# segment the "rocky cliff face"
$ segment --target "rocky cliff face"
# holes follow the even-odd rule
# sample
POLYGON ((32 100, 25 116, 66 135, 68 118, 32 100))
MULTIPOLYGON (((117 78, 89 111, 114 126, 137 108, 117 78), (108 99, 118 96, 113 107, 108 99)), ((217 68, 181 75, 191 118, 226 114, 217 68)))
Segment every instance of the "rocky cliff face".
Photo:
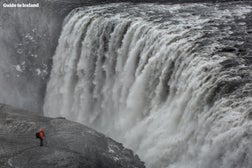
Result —
POLYGON ((15 167, 24 168, 34 167, 41 168, 55 168, 60 167, 75 168, 79 167, 84 168, 145 168, 144 164, 139 159, 137 155, 134 155, 132 151, 123 147, 122 144, 118 143, 107 137, 89 128, 77 123, 68 121, 63 118, 48 118, 36 115, 32 113, 9 106, 0 104, 0 168, 7 168, 15 167), (35 138, 35 132, 41 127, 45 128, 46 139, 43 147, 39 147, 39 140, 35 138))

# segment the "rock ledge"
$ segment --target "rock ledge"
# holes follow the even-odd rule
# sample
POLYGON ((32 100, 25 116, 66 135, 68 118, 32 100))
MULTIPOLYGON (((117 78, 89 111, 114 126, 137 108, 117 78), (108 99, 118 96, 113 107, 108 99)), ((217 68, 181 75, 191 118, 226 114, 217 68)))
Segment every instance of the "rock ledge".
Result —
POLYGON ((0 104, 0 168, 7 168, 17 167, 22 168, 71 168, 145 168, 144 163, 140 161, 137 155, 134 155, 132 151, 123 147, 123 145, 100 133, 83 125, 60 118, 50 118, 39 116, 34 113, 19 109, 6 105, 0 104), (39 140, 35 138, 35 132, 41 127, 45 128, 46 139, 43 147, 39 147, 39 140))

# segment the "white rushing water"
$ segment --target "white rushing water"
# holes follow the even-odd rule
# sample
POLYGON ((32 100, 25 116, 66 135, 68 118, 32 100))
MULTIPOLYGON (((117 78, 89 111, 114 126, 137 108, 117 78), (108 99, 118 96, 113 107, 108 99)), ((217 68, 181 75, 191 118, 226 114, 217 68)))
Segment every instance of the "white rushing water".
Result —
POLYGON ((234 17, 242 17, 251 10, 248 6, 235 5, 229 9, 220 9, 218 5, 195 4, 179 5, 165 5, 143 4, 139 5, 123 4, 111 4, 111 5, 83 8, 72 11, 66 19, 53 60, 53 67, 47 89, 44 108, 44 115, 54 117, 63 116, 68 119, 80 122, 98 130, 116 139, 135 151, 146 164, 147 168, 214 168, 249 167, 252 163, 251 123, 247 118, 252 102, 250 97, 240 98, 234 95, 216 97, 216 88, 219 83, 239 80, 223 70, 220 63, 236 55, 229 53, 220 54, 216 52, 227 45, 220 41, 232 34, 229 23, 234 22, 234 17))

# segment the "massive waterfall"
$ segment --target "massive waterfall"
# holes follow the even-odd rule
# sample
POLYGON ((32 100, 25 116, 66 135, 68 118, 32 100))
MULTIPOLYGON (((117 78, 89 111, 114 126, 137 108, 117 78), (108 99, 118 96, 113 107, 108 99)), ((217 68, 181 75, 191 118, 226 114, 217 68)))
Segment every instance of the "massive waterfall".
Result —
POLYGON ((244 22, 235 23, 235 18, 244 18, 252 7, 239 4, 231 5, 227 8, 217 4, 189 4, 177 5, 143 4, 110 4, 106 5, 79 8, 72 11, 65 20, 57 49, 53 58, 53 66, 45 100, 44 111, 45 116, 57 117, 62 116, 74 121, 80 122, 116 139, 135 151, 146 164, 147 168, 243 168, 249 168, 252 164, 252 129, 251 116, 252 98, 244 95, 252 90, 252 83, 246 82, 240 85, 245 77, 238 74, 246 71, 248 77, 252 75, 246 69, 246 65, 238 60, 236 53, 232 51, 232 47, 243 44, 242 40, 231 38, 234 25, 238 26, 239 31, 243 31, 247 28, 244 22), (227 62, 237 58, 238 62, 235 67, 225 66, 227 62))

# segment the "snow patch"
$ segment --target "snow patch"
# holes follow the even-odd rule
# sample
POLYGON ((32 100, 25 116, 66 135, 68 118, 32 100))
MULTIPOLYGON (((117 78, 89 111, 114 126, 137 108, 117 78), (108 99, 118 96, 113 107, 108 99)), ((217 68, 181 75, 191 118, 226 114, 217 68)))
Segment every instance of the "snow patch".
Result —
POLYGON ((115 152, 109 145, 108 147, 108 152, 111 153, 115 153, 115 152))
POLYGON ((115 159, 113 160, 116 161, 121 160, 117 157, 115 156, 111 158, 115 159))
POLYGON ((38 76, 41 75, 42 72, 41 71, 38 67, 36 70, 36 72, 38 76))
POLYGON ((39 56, 36 54, 31 54, 31 57, 37 58, 39 56))
POLYGON ((15 67, 16 71, 20 72, 24 72, 23 71, 20 65, 16 65, 15 67))
POLYGON ((10 159, 8 159, 8 165, 12 167, 13 167, 12 160, 10 159))

